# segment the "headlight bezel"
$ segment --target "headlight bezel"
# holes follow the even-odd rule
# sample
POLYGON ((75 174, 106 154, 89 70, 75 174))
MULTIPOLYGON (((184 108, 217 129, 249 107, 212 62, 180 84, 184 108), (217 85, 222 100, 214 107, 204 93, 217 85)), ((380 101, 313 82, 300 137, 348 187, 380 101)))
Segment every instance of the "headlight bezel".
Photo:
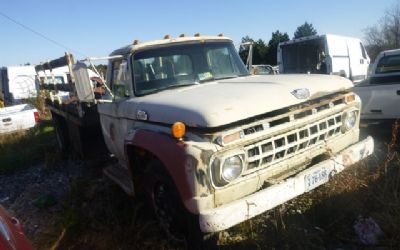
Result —
MULTIPOLYGON (((221 165, 220 176, 221 174, 221 179, 228 183, 232 182, 233 181, 239 177, 243 172, 244 168, 244 163, 242 157, 239 155, 236 155, 232 156, 225 158, 221 165), (228 177, 227 179, 226 172, 229 172, 228 171, 229 166, 232 170, 234 165, 235 164, 225 165, 230 163, 227 162, 232 160, 238 160, 240 163, 240 167, 239 171, 234 175, 237 175, 230 179, 228 177)), ((236 171, 239 169, 235 169, 236 171)))
POLYGON ((228 185, 228 184, 236 181, 245 171, 246 165, 245 156, 244 152, 238 152, 236 151, 226 155, 220 156, 215 157, 212 161, 211 167, 211 171, 212 181, 215 187, 218 188, 228 185), (229 180, 223 176, 224 164, 231 158, 235 158, 233 157, 238 157, 241 163, 241 170, 238 175, 230 180, 229 180))
POLYGON ((355 109, 351 109, 344 112, 343 111, 342 118, 342 124, 341 129, 342 133, 346 133, 346 132, 351 130, 356 127, 359 117, 359 110, 355 109), (350 123, 348 122, 349 120, 350 122, 350 123), (349 118, 350 116, 350 120, 349 118))

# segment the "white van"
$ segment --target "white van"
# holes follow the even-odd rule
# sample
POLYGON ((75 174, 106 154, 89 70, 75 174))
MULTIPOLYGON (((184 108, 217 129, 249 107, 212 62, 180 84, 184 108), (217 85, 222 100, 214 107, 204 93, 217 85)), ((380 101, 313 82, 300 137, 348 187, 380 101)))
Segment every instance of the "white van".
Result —
POLYGON ((36 74, 34 66, 9 66, 0 68, 0 91, 4 97, 7 102, 12 103, 16 102, 17 103, 24 99, 32 98, 36 97, 37 93, 35 78, 36 74))
POLYGON ((355 86, 354 90, 360 97, 363 103, 362 108, 361 119, 371 122, 379 122, 387 120, 400 119, 400 110, 399 106, 400 100, 400 49, 393 50, 381 51, 372 65, 368 79, 355 86))
POLYGON ((280 73, 295 73, 328 74, 340 75, 348 78, 354 82, 358 82, 366 79, 369 65, 370 59, 360 39, 329 34, 318 35, 300 38, 285 42, 281 42, 278 47, 277 58, 280 73))

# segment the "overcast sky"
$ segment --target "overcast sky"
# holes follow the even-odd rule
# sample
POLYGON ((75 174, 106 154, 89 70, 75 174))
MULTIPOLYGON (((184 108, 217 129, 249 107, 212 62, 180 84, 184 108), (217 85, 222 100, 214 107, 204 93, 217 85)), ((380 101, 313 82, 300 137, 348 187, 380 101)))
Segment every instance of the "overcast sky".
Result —
POLYGON ((211 0, 192 1, 176 0, 129 1, 119 0, 43 0, 39 1, 21 0, 2 1, 0 12, 0 66, 20 65, 28 62, 32 64, 62 56, 66 50, 75 54, 75 58, 82 58, 86 56, 106 56, 113 50, 130 43, 135 39, 143 41, 162 38, 166 34, 177 36, 182 33, 189 35, 199 32, 205 35, 215 35, 223 33, 238 43, 242 37, 248 35, 255 39, 261 38, 267 42, 271 37, 271 33, 277 30, 288 33, 291 39, 296 28, 306 21, 312 23, 317 30, 319 34, 329 33, 357 37, 363 39, 363 28, 376 24, 383 15, 385 10, 394 5, 395 0, 337 0, 333 1, 315 0, 292 1, 288 0, 261 1, 211 0), (53 41, 46 40, 41 35, 53 41), (14 22, 22 24, 24 28, 14 22), (11 20, 1 14, 8 16, 11 20))

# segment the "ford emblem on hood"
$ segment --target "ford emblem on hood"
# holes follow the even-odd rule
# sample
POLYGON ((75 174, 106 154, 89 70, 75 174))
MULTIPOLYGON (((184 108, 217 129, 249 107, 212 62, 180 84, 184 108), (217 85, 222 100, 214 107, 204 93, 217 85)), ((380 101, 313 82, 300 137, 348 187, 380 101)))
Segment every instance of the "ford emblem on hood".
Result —
POLYGON ((293 94, 296 98, 301 99, 306 99, 310 97, 310 93, 309 89, 305 88, 300 88, 302 89, 296 89, 291 92, 291 94, 293 94))

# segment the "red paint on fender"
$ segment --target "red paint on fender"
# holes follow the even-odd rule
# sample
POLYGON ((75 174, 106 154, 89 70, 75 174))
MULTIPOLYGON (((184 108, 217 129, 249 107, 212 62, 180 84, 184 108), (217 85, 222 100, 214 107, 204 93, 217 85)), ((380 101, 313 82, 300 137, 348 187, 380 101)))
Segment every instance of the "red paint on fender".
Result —
POLYGON ((146 150, 154 154, 165 166, 173 179, 175 183, 183 201, 188 199, 194 196, 191 191, 190 186, 187 181, 185 171, 186 152, 185 149, 186 145, 182 142, 175 139, 165 134, 149 131, 144 130, 140 130, 136 132, 136 133, 132 141, 126 143, 129 145, 137 146, 146 150))

